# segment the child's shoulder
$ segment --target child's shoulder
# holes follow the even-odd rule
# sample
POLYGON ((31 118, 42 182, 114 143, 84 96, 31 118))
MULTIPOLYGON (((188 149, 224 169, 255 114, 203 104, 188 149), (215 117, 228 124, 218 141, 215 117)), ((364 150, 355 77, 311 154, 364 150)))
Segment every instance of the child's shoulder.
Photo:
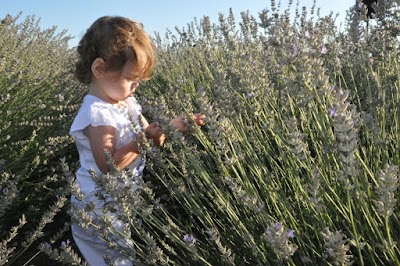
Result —
POLYGON ((84 116, 88 115, 90 116, 94 114, 95 113, 112 113, 115 108, 114 109, 112 104, 108 103, 93 95, 87 94, 84 98, 79 110, 78 114, 84 115, 84 116))
POLYGON ((86 95, 83 100, 83 102, 71 126, 70 133, 77 132, 81 131, 89 125, 98 126, 111 126, 116 127, 116 117, 115 112, 112 107, 112 105, 92 95, 86 95))
POLYGON ((81 106, 84 107, 102 107, 106 108, 110 107, 110 104, 93 95, 89 94, 84 97, 83 102, 81 106))

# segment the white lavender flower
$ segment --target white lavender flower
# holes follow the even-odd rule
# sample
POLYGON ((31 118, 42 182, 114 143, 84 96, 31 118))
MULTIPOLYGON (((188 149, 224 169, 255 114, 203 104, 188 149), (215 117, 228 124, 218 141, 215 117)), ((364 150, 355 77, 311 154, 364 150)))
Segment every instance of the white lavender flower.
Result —
POLYGON ((355 262, 352 260, 353 256, 351 253, 349 241, 344 234, 339 231, 334 232, 334 233, 330 231, 328 227, 324 229, 326 230, 320 232, 325 241, 324 245, 324 249, 325 253, 323 255, 327 261, 331 262, 334 265, 351 265, 355 262))
POLYGON ((323 200, 321 196, 323 192, 321 188, 321 175, 318 169, 316 168, 315 168, 311 177, 311 181, 307 186, 306 185, 309 196, 308 200, 314 205, 317 211, 321 211, 326 207, 323 200))
POLYGON ((385 218, 390 217, 393 213, 397 200, 395 196, 398 188, 399 188, 398 169, 399 167, 387 164, 384 169, 380 170, 378 175, 377 182, 375 189, 375 192, 378 197, 379 198, 374 201, 376 210, 381 217, 385 218))
POLYGON ((269 226, 266 231, 263 235, 264 239, 266 240, 277 255, 282 259, 287 260, 295 253, 298 248, 298 245, 288 242, 295 237, 295 231, 290 229, 290 230, 284 228, 284 227, 281 223, 277 222, 273 226, 269 226))
POLYGON ((339 172, 339 180, 344 182, 346 189, 350 190, 354 188, 352 178, 356 177, 359 172, 359 168, 355 153, 358 148, 359 142, 358 131, 359 133, 359 114, 356 110, 355 106, 350 104, 348 100, 349 95, 349 91, 345 91, 340 88, 336 89, 336 101, 334 107, 335 112, 333 116, 334 133, 337 140, 337 146, 342 164, 342 168, 339 172))
POLYGON ((310 153, 308 145, 305 141, 306 135, 299 130, 297 125, 298 123, 296 117, 292 117, 288 119, 287 118, 286 123, 288 132, 287 135, 287 141, 289 145, 289 147, 292 153, 300 160, 304 160, 310 153))

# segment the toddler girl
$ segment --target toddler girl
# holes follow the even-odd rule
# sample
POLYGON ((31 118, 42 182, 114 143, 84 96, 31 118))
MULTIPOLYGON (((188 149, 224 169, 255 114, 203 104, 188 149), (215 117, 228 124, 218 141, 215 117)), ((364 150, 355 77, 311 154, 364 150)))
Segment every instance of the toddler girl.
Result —
MULTIPOLYGON (((79 58, 76 67, 76 76, 79 81, 90 86, 89 90, 71 127, 70 133, 75 139, 80 161, 80 167, 76 174, 76 180, 81 192, 85 195, 82 201, 73 196, 71 200, 75 208, 84 208, 87 202, 95 202, 92 212, 95 220, 104 216, 102 209, 102 203, 95 195, 98 189, 89 172, 93 169, 98 175, 109 173, 106 152, 110 155, 118 169, 128 169, 136 176, 141 174, 144 166, 144 162, 139 153, 136 138, 140 136, 131 131, 133 118, 134 124, 142 126, 142 132, 158 145, 162 145, 166 138, 161 129, 156 123, 149 124, 142 114, 140 105, 134 97, 134 93, 141 80, 149 79, 155 62, 153 46, 150 38, 143 29, 142 25, 127 18, 106 16, 96 20, 86 32, 82 38, 77 49, 79 58)), ((108 247, 107 243, 89 229, 80 227, 77 223, 73 223, 72 228, 73 237, 81 253, 89 264, 95 266, 106 265, 105 257, 114 265, 133 265, 132 258, 108 247)), ((171 120, 171 124, 181 131, 186 131, 185 123, 183 117, 178 117, 171 120)), ((125 225, 115 216, 112 220, 112 224, 115 230, 123 230, 125 225)), ((200 114, 195 114, 192 119, 199 125, 203 124, 204 116, 200 114)), ((119 244, 123 246, 133 245, 127 238, 119 244)))

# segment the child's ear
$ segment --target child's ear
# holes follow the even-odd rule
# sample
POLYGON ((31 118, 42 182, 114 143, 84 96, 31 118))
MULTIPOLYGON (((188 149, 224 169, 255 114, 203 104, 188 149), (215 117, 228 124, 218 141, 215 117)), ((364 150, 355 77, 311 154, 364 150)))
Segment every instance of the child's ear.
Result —
POLYGON ((94 77, 98 79, 104 77, 105 73, 105 67, 106 69, 105 61, 101 58, 96 58, 93 62, 91 68, 92 73, 94 77))

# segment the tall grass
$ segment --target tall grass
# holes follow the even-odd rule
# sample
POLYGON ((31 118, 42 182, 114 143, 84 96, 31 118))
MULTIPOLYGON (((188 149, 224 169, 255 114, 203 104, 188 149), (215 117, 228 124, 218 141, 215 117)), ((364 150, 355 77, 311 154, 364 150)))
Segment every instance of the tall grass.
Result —
MULTIPOLYGON (((349 10, 345 31, 338 31, 333 14, 321 18, 313 7, 310 14, 306 9, 296 9, 294 19, 288 9, 281 12, 275 2, 271 1, 270 11, 263 10, 257 17, 243 11, 238 23, 231 10, 228 15, 220 14, 218 23, 213 23, 206 16, 155 40, 158 51, 158 64, 153 79, 141 85, 137 95, 149 120, 159 122, 170 136, 163 148, 155 149, 151 141, 145 140, 140 145, 148 163, 143 179, 119 171, 105 176, 93 176, 101 187, 121 205, 120 218, 127 222, 134 247, 119 247, 110 234, 117 234, 109 228, 107 218, 98 225, 98 232, 110 245, 135 258, 138 265, 399 265, 398 171, 399 163, 399 98, 400 78, 399 55, 399 10, 395 3, 379 3, 376 20, 365 31, 362 14, 349 10), (200 128, 192 125, 192 133, 183 135, 168 128, 168 121, 176 115, 202 112, 207 116, 206 125, 200 128), (121 181, 134 179, 135 186, 121 185, 121 181)), ((12 126, 2 121, 2 141, 2 182, 8 186, 0 195, 10 197, 6 192, 10 191, 21 210, 13 217, 2 215, 2 264, 25 252, 26 262, 34 256, 23 248, 24 239, 11 240, 10 229, 25 212, 27 224, 21 219, 19 232, 28 225, 27 234, 35 233, 35 243, 42 243, 38 252, 67 265, 82 263, 61 221, 70 219, 61 211, 60 220, 47 230, 37 229, 47 216, 38 215, 28 207, 30 203, 44 212, 48 205, 54 204, 50 213, 56 213, 62 206, 68 193, 80 194, 69 186, 77 160, 71 139, 65 134, 85 90, 75 84, 70 74, 74 54, 63 45, 66 39, 58 35, 51 47, 64 47, 58 61, 35 52, 32 62, 47 62, 55 71, 45 77, 46 85, 33 83, 17 84, 13 78, 1 82, 2 116, 8 110, 13 113, 9 120, 12 126), (20 100, 7 100, 8 87, 18 89, 20 100), (40 109, 40 104, 28 105, 48 95, 45 109, 40 109), (53 244, 51 238, 65 240, 60 244, 53 244), (14 121, 36 121, 30 125, 14 121), (62 120, 56 118, 59 113, 66 113, 62 120), (43 122, 51 109, 53 116, 43 122), (58 140, 56 145, 49 140, 50 136, 58 140), (66 163, 59 162, 61 157, 66 157, 66 163)), ((8 47, 11 39, 22 35, 11 27, 22 29, 23 25, 12 20, 4 30, 11 36, 0 40, 8 47)), ((81 225, 92 226, 84 210, 79 210, 81 225)), ((25 58, 9 49, 8 65, 13 65, 13 60, 25 58)), ((4 214, 12 205, 1 205, 4 214)))

